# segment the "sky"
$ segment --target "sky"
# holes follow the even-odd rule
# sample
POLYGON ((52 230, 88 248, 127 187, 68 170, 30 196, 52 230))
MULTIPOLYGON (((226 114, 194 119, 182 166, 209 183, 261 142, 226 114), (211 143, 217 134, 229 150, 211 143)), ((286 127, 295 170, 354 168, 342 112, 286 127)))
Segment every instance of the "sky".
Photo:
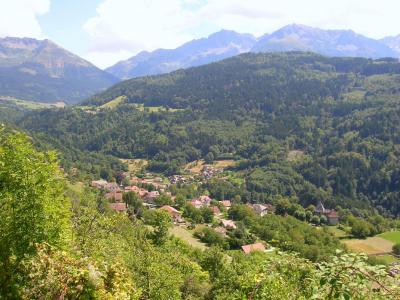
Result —
POLYGON ((70 51, 75 53, 102 68, 110 66, 120 60, 128 58, 144 50, 150 51, 160 48, 174 48, 192 39, 204 37, 222 29, 233 30, 244 33, 251 33, 257 36, 274 31, 286 25, 294 23, 327 29, 351 29, 366 36, 376 38, 400 34, 400 19, 398 15, 400 8, 400 0, 278 0, 115 0, 0 0, 0 37, 11 36, 43 39, 48 38, 70 51))

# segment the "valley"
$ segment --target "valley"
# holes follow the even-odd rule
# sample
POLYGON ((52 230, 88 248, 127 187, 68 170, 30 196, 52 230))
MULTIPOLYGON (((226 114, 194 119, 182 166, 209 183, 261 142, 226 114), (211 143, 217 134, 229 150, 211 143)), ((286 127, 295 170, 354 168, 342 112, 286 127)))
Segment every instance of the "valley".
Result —
MULTIPOLYGON (((399 299, 400 214, 400 127, 400 62, 393 58, 330 57, 310 52, 291 51, 268 53, 246 53, 208 64, 164 74, 135 78, 120 82, 103 91, 93 91, 82 101, 68 97, 65 105, 61 105, 61 97, 25 100, 10 96, 0 96, 0 300, 4 294, 11 299, 57 298, 61 290, 70 299, 399 299)), ((283 30, 310 30, 299 26, 290 26, 283 30)))

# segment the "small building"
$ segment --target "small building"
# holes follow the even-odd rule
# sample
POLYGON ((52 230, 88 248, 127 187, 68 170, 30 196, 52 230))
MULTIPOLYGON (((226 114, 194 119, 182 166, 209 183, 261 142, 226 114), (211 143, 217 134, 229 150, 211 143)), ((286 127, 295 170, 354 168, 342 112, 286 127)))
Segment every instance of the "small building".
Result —
POLYGON ((237 228, 235 224, 232 220, 228 220, 222 219, 221 222, 222 226, 226 229, 232 230, 230 229, 235 229, 237 228))
POLYGON ((173 221, 177 223, 182 222, 182 217, 180 212, 174 208, 170 206, 166 205, 159 208, 167 212, 171 217, 173 221))
POLYGON ((211 206, 210 208, 213 212, 213 214, 217 216, 221 214, 221 213, 220 209, 216 206, 211 206))
POLYGON ((107 183, 104 187, 105 190, 109 192, 116 192, 121 190, 119 185, 117 183, 113 182, 109 183, 107 183))
POLYGON ((187 202, 187 203, 193 206, 198 209, 204 206, 204 204, 198 199, 193 199, 187 202))
POLYGON ((246 254, 250 254, 251 252, 258 251, 262 251, 262 252, 266 251, 264 244, 260 243, 257 243, 253 244, 245 245, 241 247, 244 253, 246 254))
POLYGON ((114 200, 116 202, 122 202, 123 200, 123 196, 122 192, 110 192, 112 193, 108 193, 105 195, 106 199, 110 200, 114 200))
POLYGON ((147 203, 151 203, 153 204, 155 203, 155 199, 160 196, 160 193, 157 191, 150 191, 152 192, 147 192, 144 197, 144 199, 147 203))
POLYGON ((267 214, 268 212, 268 207, 264 205, 260 204, 256 204, 252 205, 252 207, 255 213, 259 215, 259 216, 263 216, 267 214))
POLYGON ((327 214, 326 215, 328 222, 329 225, 337 225, 339 222, 339 218, 338 213, 334 210, 332 210, 327 214))
POLYGON ((219 201, 228 211, 231 207, 231 201, 229 200, 221 200, 223 201, 219 201))
POLYGON ((224 236, 228 235, 227 234, 227 229, 223 228, 225 227, 219 226, 215 228, 214 231, 224 236))
POLYGON ((100 189, 104 189, 105 187, 108 183, 108 182, 102 179, 98 180, 91 181, 91 187, 97 188, 100 189))
POLYGON ((109 207, 110 209, 115 211, 118 212, 126 212, 127 210, 127 204, 122 202, 118 202, 120 203, 109 203, 109 207))
POLYGON ((322 202, 319 202, 316 207, 315 209, 315 213, 318 215, 322 216, 323 215, 327 218, 329 226, 330 225, 337 225, 339 222, 339 218, 338 214, 335 210, 325 209, 324 204, 323 206, 322 202))
POLYGON ((209 196, 201 195, 203 196, 200 196, 198 200, 206 206, 209 206, 212 200, 209 196))

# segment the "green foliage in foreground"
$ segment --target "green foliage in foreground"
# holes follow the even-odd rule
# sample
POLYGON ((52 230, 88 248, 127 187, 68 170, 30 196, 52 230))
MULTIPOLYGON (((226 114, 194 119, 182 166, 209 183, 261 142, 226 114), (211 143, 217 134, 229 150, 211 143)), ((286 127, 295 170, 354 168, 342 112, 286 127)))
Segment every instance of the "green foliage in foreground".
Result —
POLYGON ((154 213, 149 219, 149 224, 156 226, 154 231, 140 221, 131 221, 127 215, 110 212, 103 198, 89 190, 78 193, 62 189, 62 180, 55 162, 50 154, 36 152, 25 136, 0 133, 0 162, 1 166, 0 205, 0 236, 1 242, 0 299, 231 299, 398 299, 399 291, 394 278, 389 277, 384 267, 368 265, 365 257, 357 255, 339 254, 330 258, 327 262, 316 264, 290 253, 254 253, 248 256, 236 251, 227 253, 215 248, 205 251, 195 250, 179 240, 166 236, 167 220, 164 214, 154 213))

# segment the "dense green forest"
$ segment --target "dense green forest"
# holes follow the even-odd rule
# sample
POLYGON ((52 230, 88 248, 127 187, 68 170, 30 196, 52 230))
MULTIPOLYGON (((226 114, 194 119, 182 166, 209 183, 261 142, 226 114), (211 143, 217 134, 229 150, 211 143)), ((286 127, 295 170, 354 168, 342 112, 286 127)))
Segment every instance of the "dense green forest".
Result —
MULTIPOLYGON (((0 136, 0 299, 222 299, 398 299, 399 291, 393 278, 389 276, 384 267, 369 265, 365 256, 340 252, 325 258, 323 262, 313 263, 290 252, 272 254, 261 252, 246 255, 238 251, 226 252, 216 246, 203 251, 198 250, 167 234, 169 228, 172 224, 169 215, 161 210, 147 210, 142 218, 129 218, 127 214, 121 214, 110 211, 102 195, 90 189, 75 191, 69 188, 60 171, 54 152, 38 152, 26 136, 9 129, 1 128, 0 136)), ((284 226, 284 216, 274 218, 263 218, 254 225, 254 232, 267 236, 270 231, 270 224, 279 222, 284 226)), ((241 205, 230 214, 236 219, 251 223, 253 217, 242 212, 241 205)), ((288 225, 296 229, 296 222, 289 220, 288 225)))
POLYGON ((227 197, 240 196, 243 202, 267 202, 280 195, 290 197, 304 206, 323 200, 329 206, 353 207, 355 214, 362 217, 365 209, 373 207, 381 214, 389 216, 400 216, 399 196, 400 164, 399 160, 400 64, 394 59, 329 58, 309 53, 247 54, 208 65, 163 75, 129 80, 87 100, 84 105, 65 109, 36 111, 14 122, 33 136, 36 143, 45 149, 52 147, 59 149, 65 171, 76 167, 84 173, 98 176, 104 169, 117 171, 124 168, 117 160, 110 158, 150 158, 149 170, 170 175, 180 173, 184 164, 202 158, 211 161, 215 159, 232 158, 238 162, 232 170, 244 178, 244 185, 239 186, 228 182, 227 197), (99 107, 121 96, 122 101, 114 108, 99 107), (290 160, 293 150, 301 154, 290 160))

